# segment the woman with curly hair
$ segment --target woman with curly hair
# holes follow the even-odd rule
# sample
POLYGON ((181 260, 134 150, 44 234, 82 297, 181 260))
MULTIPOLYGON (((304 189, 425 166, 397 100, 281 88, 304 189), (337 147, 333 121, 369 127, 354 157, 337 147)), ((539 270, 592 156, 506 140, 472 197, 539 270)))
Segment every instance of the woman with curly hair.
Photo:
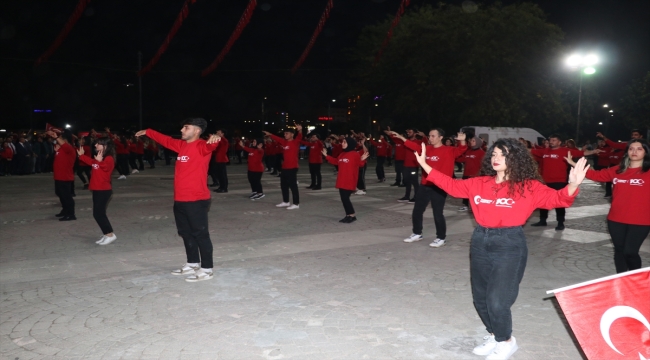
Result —
POLYGON ((455 180, 429 166, 426 161, 426 149, 423 145, 421 155, 416 154, 418 162, 428 175, 427 180, 435 184, 453 197, 468 198, 478 225, 471 237, 470 264, 472 291, 474 305, 489 334, 484 337, 485 343, 474 348, 473 353, 477 355, 487 355, 487 360, 508 359, 518 348, 515 337, 511 336, 512 330, 511 307, 516 299, 527 261, 527 245, 522 226, 536 208, 568 207, 572 204, 589 167, 582 157, 571 171, 568 186, 560 190, 551 189, 542 183, 537 170, 537 165, 527 149, 516 139, 498 139, 488 150, 482 162, 481 176, 460 180, 455 180))
MULTIPOLYGON (((641 139, 633 139, 628 144, 620 165, 600 170, 588 170, 585 176, 591 180, 601 182, 610 182, 614 184, 611 206, 607 218, 608 229, 614 246, 614 262, 617 273, 633 270, 641 268, 641 258, 639 254, 639 249, 650 231, 650 149, 647 142, 641 139)), ((565 159, 572 165, 576 165, 568 154, 565 159)))

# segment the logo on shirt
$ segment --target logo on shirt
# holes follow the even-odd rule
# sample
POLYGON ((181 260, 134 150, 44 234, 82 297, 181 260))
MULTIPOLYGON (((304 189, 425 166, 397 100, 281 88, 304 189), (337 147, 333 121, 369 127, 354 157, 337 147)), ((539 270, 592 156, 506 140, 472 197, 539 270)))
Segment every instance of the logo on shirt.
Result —
POLYGON ((190 159, 190 157, 186 155, 182 155, 184 156, 179 156, 177 157, 177 161, 180 161, 184 163, 189 161, 190 159))
POLYGON ((505 207, 512 208, 512 207, 515 203, 514 199, 508 198, 497 198, 496 200, 484 199, 479 196, 481 195, 477 195, 474 197, 474 201, 476 205, 483 204, 490 204, 495 203, 495 206, 500 207, 505 207))
POLYGON ((543 158, 547 158, 558 159, 560 158, 560 156, 556 154, 547 154, 543 155, 543 158))
POLYGON ((644 184, 644 180, 642 179, 632 179, 626 180, 628 179, 622 179, 614 178, 612 182, 614 185, 617 184, 628 184, 636 186, 641 186, 644 184))
POLYGON ((439 157, 437 156, 433 156, 429 157, 426 157, 426 160, 434 161, 438 161, 439 159, 439 157))
POLYGON ((288 146, 284 146, 283 148, 284 150, 288 150, 291 148, 288 146))
POLYGON ((339 162, 348 163, 349 163, 349 159, 345 158, 341 158, 343 159, 339 159, 339 162))
POLYGON ((92 164, 92 168, 95 169, 99 169, 99 165, 97 164, 92 164))
POLYGON ((256 153, 249 152, 248 155, 250 156, 254 156, 255 154, 256 153))
POLYGON ((467 155, 464 157, 469 158, 476 158, 476 155, 467 155))
POLYGON ((486 204, 490 204, 494 202, 494 200, 482 199, 480 195, 476 195, 474 198, 474 201, 476 205, 480 204, 481 203, 486 204))

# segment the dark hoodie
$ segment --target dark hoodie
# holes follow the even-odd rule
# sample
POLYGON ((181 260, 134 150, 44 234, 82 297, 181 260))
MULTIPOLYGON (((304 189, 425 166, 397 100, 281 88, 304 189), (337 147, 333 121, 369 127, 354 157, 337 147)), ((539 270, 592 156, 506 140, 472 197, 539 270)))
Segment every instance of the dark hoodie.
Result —
POLYGON ((357 143, 355 139, 351 137, 347 137, 345 138, 347 145, 347 147, 342 151, 345 152, 354 151, 356 148, 357 143))

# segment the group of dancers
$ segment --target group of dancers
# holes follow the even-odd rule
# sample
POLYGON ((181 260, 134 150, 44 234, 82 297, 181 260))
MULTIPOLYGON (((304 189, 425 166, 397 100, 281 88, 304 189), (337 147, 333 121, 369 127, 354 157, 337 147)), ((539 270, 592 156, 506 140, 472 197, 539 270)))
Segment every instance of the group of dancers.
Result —
MULTIPOLYGON (((581 152, 563 147, 559 136, 551 136, 549 149, 532 150, 517 139, 497 139, 484 153, 480 152, 481 140, 475 136, 470 137, 468 150, 466 133, 457 133, 458 146, 444 145, 445 131, 435 128, 426 135, 414 129, 407 129, 405 136, 389 129, 385 132, 397 146, 405 148, 403 160, 395 159, 396 168, 403 168, 406 195, 399 200, 411 200, 410 193, 413 188, 413 234, 403 241, 409 243, 422 240, 422 216, 428 204, 432 205, 437 235, 431 246, 440 247, 446 243, 446 227, 443 210, 447 195, 468 200, 463 203, 470 207, 478 225, 471 236, 470 257, 473 302, 487 332, 483 343, 472 350, 474 354, 486 356, 488 360, 508 359, 518 348, 512 329, 511 307, 515 302, 526 265, 528 253, 523 227, 531 214, 537 209, 563 209, 572 205, 585 178, 596 181, 613 183, 612 202, 607 220, 614 247, 614 256, 617 273, 642 267, 638 249, 650 231, 650 150, 646 141, 639 137, 627 142, 620 165, 600 170, 592 170, 583 156, 599 152, 581 152), (453 179, 454 164, 460 160, 466 164, 463 179, 453 179), (557 167, 560 161, 570 167, 561 179, 557 167), (541 177, 536 159, 541 161, 541 177), (418 167, 423 174, 418 182, 418 167)), ((137 137, 145 136, 178 153, 174 179, 174 214, 178 233, 184 240, 187 262, 171 274, 185 276, 188 283, 213 279, 213 249, 208 228, 208 211, 211 198, 207 183, 209 165, 214 152, 224 140, 218 133, 201 139, 208 123, 202 118, 188 118, 183 121, 180 141, 147 128, 136 133, 137 137)), ((365 137, 345 136, 336 138, 337 153, 328 154, 313 134, 308 144, 318 156, 310 154, 310 164, 322 163, 323 155, 330 164, 338 167, 336 185, 346 214, 340 223, 352 223, 358 218, 349 196, 359 189, 359 172, 366 167, 369 154, 365 145, 365 137)), ((106 217, 106 207, 111 194, 110 177, 115 163, 113 141, 110 137, 97 139, 95 147, 97 153, 92 159, 82 149, 78 150, 81 161, 92 166, 90 189, 93 193, 93 214, 104 235, 98 242, 101 246, 111 243, 116 237, 106 217)), ((299 147, 302 141, 302 127, 296 124, 295 131, 287 128, 281 137, 265 132, 268 137, 281 144, 284 158, 281 169, 282 202, 276 206, 294 210, 299 209, 299 196, 297 179, 299 147)), ((68 198, 70 173, 63 171, 64 167, 71 167, 76 151, 69 143, 69 133, 57 134, 49 132, 58 142, 54 170, 55 188, 63 206, 62 217, 70 217, 70 207, 74 208, 74 201, 68 198)), ((249 158, 249 179, 253 197, 263 193, 260 181, 264 168, 262 164, 264 140, 255 140, 247 150, 249 158)), ((318 176, 314 176, 310 187, 318 189, 321 185, 318 176)), ((546 219, 542 213, 538 226, 545 226, 546 219)), ((558 210, 558 227, 564 220, 558 210)), ((320 168, 309 166, 311 172, 320 168)))

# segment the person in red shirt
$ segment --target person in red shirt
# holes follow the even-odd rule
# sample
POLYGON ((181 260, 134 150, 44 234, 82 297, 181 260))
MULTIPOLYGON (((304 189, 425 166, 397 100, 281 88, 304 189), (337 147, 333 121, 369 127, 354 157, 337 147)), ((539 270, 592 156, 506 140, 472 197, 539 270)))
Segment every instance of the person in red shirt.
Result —
POLYGON ((96 141, 95 146, 97 153, 93 159, 89 156, 91 152, 86 152, 86 146, 82 147, 77 150, 80 161, 92 168, 92 173, 89 188, 92 192, 93 198, 93 216, 102 231, 103 235, 96 243, 100 245, 107 245, 116 240, 116 236, 106 214, 107 207, 112 195, 111 175, 115 165, 115 150, 113 142, 108 138, 101 138, 96 141))
POLYGON ((127 147, 129 154, 128 156, 129 164, 132 170, 131 169, 131 174, 135 174, 139 173, 137 162, 137 140, 135 136, 131 136, 127 141, 127 147))
MULTIPOLYGON (((423 239, 422 233, 423 227, 423 215, 429 203, 431 203, 436 231, 436 238, 429 246, 437 248, 446 244, 446 220, 444 216, 444 206, 446 201, 447 195, 445 191, 426 179, 426 173, 422 172, 422 183, 415 195, 415 204, 412 214, 412 234, 402 241, 409 243, 419 241, 423 239)), ((443 145, 443 141, 445 133, 443 129, 437 128, 429 131, 428 137, 427 154, 429 154, 426 160, 430 166, 440 171, 449 176, 453 176, 455 159, 464 153, 467 149, 465 142, 466 135, 460 131, 457 136, 460 143, 459 147, 443 145)), ((401 138, 410 153, 421 151, 421 144, 418 142, 401 138)))
POLYGON ((289 210, 299 209, 299 193, 297 183, 298 161, 298 155, 300 144, 302 137, 302 125, 295 124, 297 134, 294 139, 294 132, 289 129, 284 129, 284 139, 272 134, 267 131, 263 132, 282 146, 283 150, 283 157, 282 170, 280 175, 281 179, 281 187, 283 202, 275 206, 278 207, 285 207, 289 210), (291 189, 293 204, 289 203, 289 189, 291 189))
MULTIPOLYGON (((606 137, 600 132, 597 132, 596 135, 598 138, 604 140, 608 146, 612 147, 614 149, 625 150, 627 147, 628 143, 626 142, 616 142, 612 141, 606 137)), ((638 129, 633 129, 631 132, 630 138, 633 139, 643 139, 643 135, 642 135, 640 130, 638 129)))
MULTIPOLYGON (((607 218, 608 229, 614 246, 614 262, 617 273, 640 269, 642 264, 639 254, 640 247, 650 232, 650 148, 647 142, 642 139, 634 139, 629 142, 621 163, 615 166, 597 171, 591 169, 585 174, 588 179, 601 182, 610 182, 614 183, 611 206, 607 218)), ((568 155, 565 159, 572 165, 576 165, 568 155)))
MULTIPOLYGON (((476 135, 469 140, 469 149, 459 157, 455 161, 464 164, 464 167, 462 179, 466 179, 477 176, 479 175, 482 161, 485 155, 485 152, 482 148, 483 142, 481 138, 476 135)), ((463 205, 458 211, 469 211, 469 199, 465 198, 462 201, 463 205)), ((523 145, 528 148, 527 143, 522 142, 523 145)))
POLYGON ((118 137, 117 135, 112 135, 109 128, 105 128, 105 129, 109 138, 112 138, 115 145, 116 159, 116 168, 119 174, 118 180, 125 180, 130 173, 129 170, 129 157, 128 142, 124 135, 118 137))
MULTIPOLYGON (((224 135, 226 135, 225 130, 217 130, 216 135, 224 139, 224 141, 219 143, 214 153, 216 176, 218 180, 219 187, 214 191, 218 193, 228 193, 228 184, 227 165, 229 162, 229 158, 228 153, 230 148, 230 144, 224 135)), ((214 177, 213 180, 214 183, 214 177)))
MULTIPOLYGON (((331 135, 331 141, 332 139, 331 146, 332 146, 331 155, 332 157, 337 158, 343 151, 341 143, 344 138, 345 140, 345 137, 341 136, 331 135)), ((334 164, 335 170, 334 174, 337 174, 338 170, 338 164, 336 164, 335 166, 334 164)))
MULTIPOLYGON (((599 149, 593 150, 581 151, 577 149, 570 149, 561 146, 562 142, 561 135, 554 134, 549 137, 549 147, 544 149, 533 149, 530 151, 532 155, 541 160, 542 166, 542 177, 547 186, 559 190, 567 185, 568 164, 564 159, 568 149, 574 158, 586 156, 599 153, 599 149)), ((556 208, 557 225, 555 230, 560 231, 565 229, 564 225, 566 210, 563 208, 556 208)), ((547 220, 549 211, 546 209, 540 209, 540 220, 536 223, 530 225, 532 226, 547 226, 547 220)))
POLYGON ((158 152, 158 148, 156 142, 150 139, 147 141, 146 148, 146 161, 150 164, 149 169, 154 169, 155 167, 156 156, 158 152))
POLYGON ((66 129, 59 136, 53 131, 46 131, 48 135, 56 140, 55 152, 53 168, 53 174, 55 182, 55 194, 59 197, 63 210, 55 216, 60 217, 59 221, 65 221, 76 220, 75 211, 75 202, 73 198, 74 174, 74 165, 76 161, 76 152, 74 148, 71 144, 73 140, 72 133, 66 129))
POLYGON ((405 150, 403 141, 397 138, 390 136, 389 133, 392 130, 387 125, 387 130, 383 131, 388 135, 389 135, 394 144, 394 152, 395 150, 394 159, 394 167, 396 174, 395 182, 389 186, 405 187, 406 186, 403 182, 402 176, 404 171, 405 150))
MULTIPOLYGON (((83 184, 83 189, 89 189, 89 183, 91 175, 91 168, 90 164, 87 164, 78 159, 78 161, 76 173, 78 177, 82 180, 83 184), (86 175, 89 178, 86 181, 86 175)), ((85 153, 90 154, 91 152, 90 146, 91 142, 90 137, 81 137, 79 140, 79 147, 82 148, 85 153)))
POLYGON ((351 137, 346 137, 341 143, 342 151, 336 158, 327 154, 325 149, 321 150, 322 155, 326 156, 327 161, 331 164, 339 167, 337 175, 337 179, 335 187, 339 189, 340 196, 346 215, 343 219, 338 221, 342 223, 351 223, 357 220, 355 211, 350 199, 351 194, 355 191, 357 184, 359 174, 358 170, 365 165, 365 161, 369 155, 366 151, 362 156, 356 150, 356 140, 351 137))
POLYGON ((309 141, 301 141, 300 143, 309 147, 309 169, 311 177, 311 182, 307 189, 317 190, 321 190, 322 181, 321 168, 322 162, 323 162, 321 154, 322 150, 324 146, 317 134, 312 134, 309 141))
POLYGON ((375 147, 376 151, 376 159, 377 157, 376 169, 375 169, 378 180, 378 182, 384 182, 386 181, 384 169, 384 164, 388 155, 388 145, 383 135, 379 135, 378 141, 370 140, 371 145, 375 147))
POLYGON ((138 170, 143 172, 144 168, 144 161, 143 161, 145 150, 145 145, 143 140, 141 139, 134 139, 135 141, 135 157, 137 161, 138 165, 138 170))
POLYGON ((201 118, 188 118, 183 121, 181 132, 182 136, 180 140, 162 134, 151 129, 141 130, 136 133, 137 137, 145 135, 154 140, 162 146, 170 149, 178 154, 174 174, 174 215, 178 233, 183 239, 186 251, 187 263, 179 269, 171 271, 172 275, 191 275, 184 280, 191 282, 213 279, 213 248, 209 233, 208 216, 211 200, 207 182, 208 165, 213 151, 220 141, 229 142, 224 138, 212 134, 207 141, 199 138, 207 127, 207 122, 201 118))
POLYGON ((567 207, 572 204, 589 167, 585 158, 581 158, 570 173, 568 185, 560 190, 554 190, 542 184, 535 162, 525 147, 515 139, 498 139, 489 149, 483 161, 481 172, 485 175, 462 180, 457 180, 431 167, 427 160, 429 154, 424 144, 417 160, 427 174, 426 179, 438 186, 452 196, 470 199, 477 226, 472 235, 470 249, 470 269, 473 303, 489 335, 484 338, 486 342, 474 348, 473 354, 487 356, 487 359, 508 359, 518 348, 515 338, 512 334, 512 319, 511 308, 517 297, 520 283, 525 271, 528 250, 522 226, 536 208, 547 208, 567 207))
MULTIPOLYGON (((417 193, 419 185, 418 178, 418 165, 412 151, 404 151, 403 168, 403 174, 402 174, 405 187, 405 195, 396 201, 400 202, 407 202, 411 204, 415 204, 415 197, 417 193), (413 189, 413 198, 411 198, 411 186, 413 189)), ((405 141, 408 139, 418 145, 424 141, 416 136, 424 138, 427 136, 423 133, 416 130, 416 129, 411 128, 406 130, 406 138, 399 136, 399 134, 392 132, 391 138, 397 145, 400 141, 405 147, 405 141)))
POLYGON ((248 178, 252 192, 249 198, 252 200, 258 200, 265 197, 261 183, 261 179, 264 172, 264 166, 262 162, 264 155, 264 143, 262 139, 254 140, 251 142, 252 147, 245 146, 245 144, 240 140, 239 144, 247 154, 248 172, 248 178))
POLYGON ((271 173, 275 172, 274 171, 275 151, 275 147, 272 140, 268 137, 264 136, 264 149, 265 153, 264 156, 264 160, 266 168, 265 171, 271 173))

